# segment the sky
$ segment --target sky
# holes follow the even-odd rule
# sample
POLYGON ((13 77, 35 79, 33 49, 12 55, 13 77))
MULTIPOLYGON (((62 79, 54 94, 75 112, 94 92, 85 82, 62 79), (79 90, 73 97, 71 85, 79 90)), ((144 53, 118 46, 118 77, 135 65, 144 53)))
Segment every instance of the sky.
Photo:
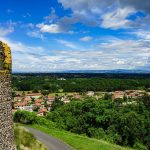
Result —
POLYGON ((51 72, 69 70, 102 70, 125 69, 137 69, 150 71, 150 0, 75 0, 2 0, 0 7, 0 40, 7 43, 11 47, 13 63, 13 72, 51 72))

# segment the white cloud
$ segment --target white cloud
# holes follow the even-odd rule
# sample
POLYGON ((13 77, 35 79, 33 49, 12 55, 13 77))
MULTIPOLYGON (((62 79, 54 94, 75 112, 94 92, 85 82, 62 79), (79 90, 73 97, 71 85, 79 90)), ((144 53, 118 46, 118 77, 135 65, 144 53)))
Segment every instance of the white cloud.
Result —
POLYGON ((44 16, 45 21, 50 22, 48 23, 52 23, 59 18, 56 14, 56 12, 54 8, 52 6, 51 11, 50 15, 49 15, 45 17, 44 16))
POLYGON ((87 42, 92 40, 93 38, 90 36, 86 36, 81 38, 80 37, 80 41, 87 42))
POLYGON ((76 49, 77 47, 74 43, 64 40, 56 40, 57 42, 66 46, 67 47, 71 48, 76 49))
POLYGON ((133 8, 127 7, 125 8, 119 8, 116 10, 111 11, 113 12, 109 12, 103 15, 102 18, 103 20, 101 26, 105 28, 119 29, 120 28, 127 28, 131 26, 129 25, 133 23, 131 21, 127 19, 128 16, 135 11, 133 8))
POLYGON ((35 28, 35 25, 33 23, 29 23, 24 25, 22 25, 28 28, 32 28, 31 29, 35 28))
POLYGON ((47 33, 45 32, 49 33, 53 33, 54 34, 64 32, 58 24, 53 24, 47 25, 49 24, 45 24, 41 23, 43 24, 38 24, 37 27, 40 28, 41 33, 42 32, 44 32, 47 33))
POLYGON ((115 63, 121 65, 125 64, 125 61, 123 60, 119 60, 115 63))
POLYGON ((43 52, 44 50, 42 47, 38 46, 33 47, 33 46, 26 45, 21 42, 17 41, 13 41, 8 38, 4 37, 0 37, 0 40, 6 43, 10 46, 13 53, 20 53, 18 54, 22 53, 21 54, 29 53, 33 53, 37 54, 43 52))
POLYGON ((7 28, 1 28, 0 26, 0 36, 2 37, 6 36, 11 33, 14 32, 14 28, 9 28, 5 29, 7 28))
POLYGON ((70 1, 66 0, 59 0, 59 1, 65 9, 69 9, 73 10, 69 17, 64 17, 59 20, 60 24, 68 26, 76 23, 79 22, 86 25, 91 26, 95 26, 99 27, 115 29, 126 28, 135 28, 137 27, 142 28, 147 25, 147 21, 149 20, 149 17, 147 17, 148 13, 150 13, 150 2, 147 1, 149 0, 143 0, 141 4, 141 0, 130 0, 108 0, 110 1, 104 0, 80 0, 72 1, 70 4, 70 1), (146 13, 145 17, 140 16, 140 14, 135 20, 129 19, 130 14, 131 15, 136 13, 138 12, 142 12, 146 13))
MULTIPOLYGON (((110 38, 110 37, 101 44, 101 43, 93 49, 81 50, 82 49, 70 50, 51 50, 50 53, 47 53, 47 50, 43 48, 38 46, 34 46, 26 45, 20 42, 14 41, 10 41, 12 40, 2 37, 0 39, 6 42, 11 46, 13 57, 13 70, 16 71, 20 71, 41 72, 45 72, 65 70, 71 70, 104 69, 134 69, 138 67, 139 66, 143 66, 147 65, 148 67, 148 61, 150 56, 150 52, 149 50, 150 46, 146 43, 148 42, 141 39, 137 40, 125 40, 114 38, 110 38)), ((63 44, 67 44, 68 47, 68 41, 61 40, 57 42, 59 42, 63 44)), ((70 42, 69 45, 70 47, 70 42)), ((72 49, 72 44, 71 47, 72 49)))
POLYGON ((134 34, 138 37, 144 40, 150 41, 150 29, 148 30, 137 30, 133 32, 130 33, 133 34, 134 34))
POLYGON ((46 39, 45 38, 43 34, 38 31, 28 31, 27 34, 28 36, 41 39, 42 40, 46 39))

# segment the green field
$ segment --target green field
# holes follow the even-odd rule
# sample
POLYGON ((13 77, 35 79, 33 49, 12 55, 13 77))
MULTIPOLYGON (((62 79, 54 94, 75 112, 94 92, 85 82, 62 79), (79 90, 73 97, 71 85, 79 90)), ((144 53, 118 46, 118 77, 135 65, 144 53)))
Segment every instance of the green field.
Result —
POLYGON ((129 148, 125 148, 117 145, 111 144, 105 141, 101 140, 94 139, 92 138, 87 138, 89 137, 79 135, 62 130, 51 128, 53 129, 49 129, 45 127, 37 125, 30 125, 30 127, 34 128, 41 131, 53 136, 68 144, 74 148, 74 149, 79 150, 132 150, 129 148))

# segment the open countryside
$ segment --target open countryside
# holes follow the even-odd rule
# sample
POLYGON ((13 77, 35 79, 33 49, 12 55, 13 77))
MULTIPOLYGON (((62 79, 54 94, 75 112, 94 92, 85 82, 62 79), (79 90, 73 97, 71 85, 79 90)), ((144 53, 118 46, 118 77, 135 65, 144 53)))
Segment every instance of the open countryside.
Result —
POLYGON ((57 74, 42 75, 36 74, 13 74, 13 95, 14 101, 13 106, 14 120, 16 123, 20 123, 28 125, 60 139, 67 143, 76 149, 84 149, 90 150, 92 146, 94 150, 99 150, 102 146, 103 140, 109 142, 104 144, 104 149, 111 149, 109 148, 120 149, 107 143, 114 143, 126 147, 136 149, 148 149, 149 145, 149 134, 147 129, 149 128, 150 92, 150 84, 149 75, 138 75, 138 77, 128 75, 120 74, 122 77, 115 76, 114 74, 109 74, 109 78, 102 78, 102 74, 96 77, 84 77, 90 74, 73 74, 72 77, 63 77, 67 75, 57 74), (94 138, 96 143, 87 148, 84 144, 84 140, 91 143, 87 137, 94 138), (77 136, 75 141, 72 143, 73 137, 77 136), (82 137, 81 143, 77 140, 82 137), (72 133, 81 135, 81 137, 73 134, 72 133), (143 135, 144 138, 140 137, 143 135), (72 140, 69 140, 70 137, 72 140))
POLYGON ((150 0, 1 0, 0 3, 0 150, 150 150, 150 0))

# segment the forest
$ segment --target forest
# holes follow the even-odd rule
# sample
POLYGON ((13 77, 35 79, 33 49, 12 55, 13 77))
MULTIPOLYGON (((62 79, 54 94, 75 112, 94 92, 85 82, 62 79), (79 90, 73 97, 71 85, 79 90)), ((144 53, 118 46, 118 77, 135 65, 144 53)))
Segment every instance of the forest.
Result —
POLYGON ((36 92, 39 90, 46 90, 50 92, 57 92, 61 91, 66 92, 76 92, 97 91, 107 91, 107 92, 119 90, 138 90, 149 90, 150 86, 150 76, 148 75, 136 74, 137 75, 131 74, 121 74, 117 75, 113 74, 41 74, 43 75, 37 74, 17 74, 13 75, 13 90, 16 91, 31 91, 31 90, 36 92))

